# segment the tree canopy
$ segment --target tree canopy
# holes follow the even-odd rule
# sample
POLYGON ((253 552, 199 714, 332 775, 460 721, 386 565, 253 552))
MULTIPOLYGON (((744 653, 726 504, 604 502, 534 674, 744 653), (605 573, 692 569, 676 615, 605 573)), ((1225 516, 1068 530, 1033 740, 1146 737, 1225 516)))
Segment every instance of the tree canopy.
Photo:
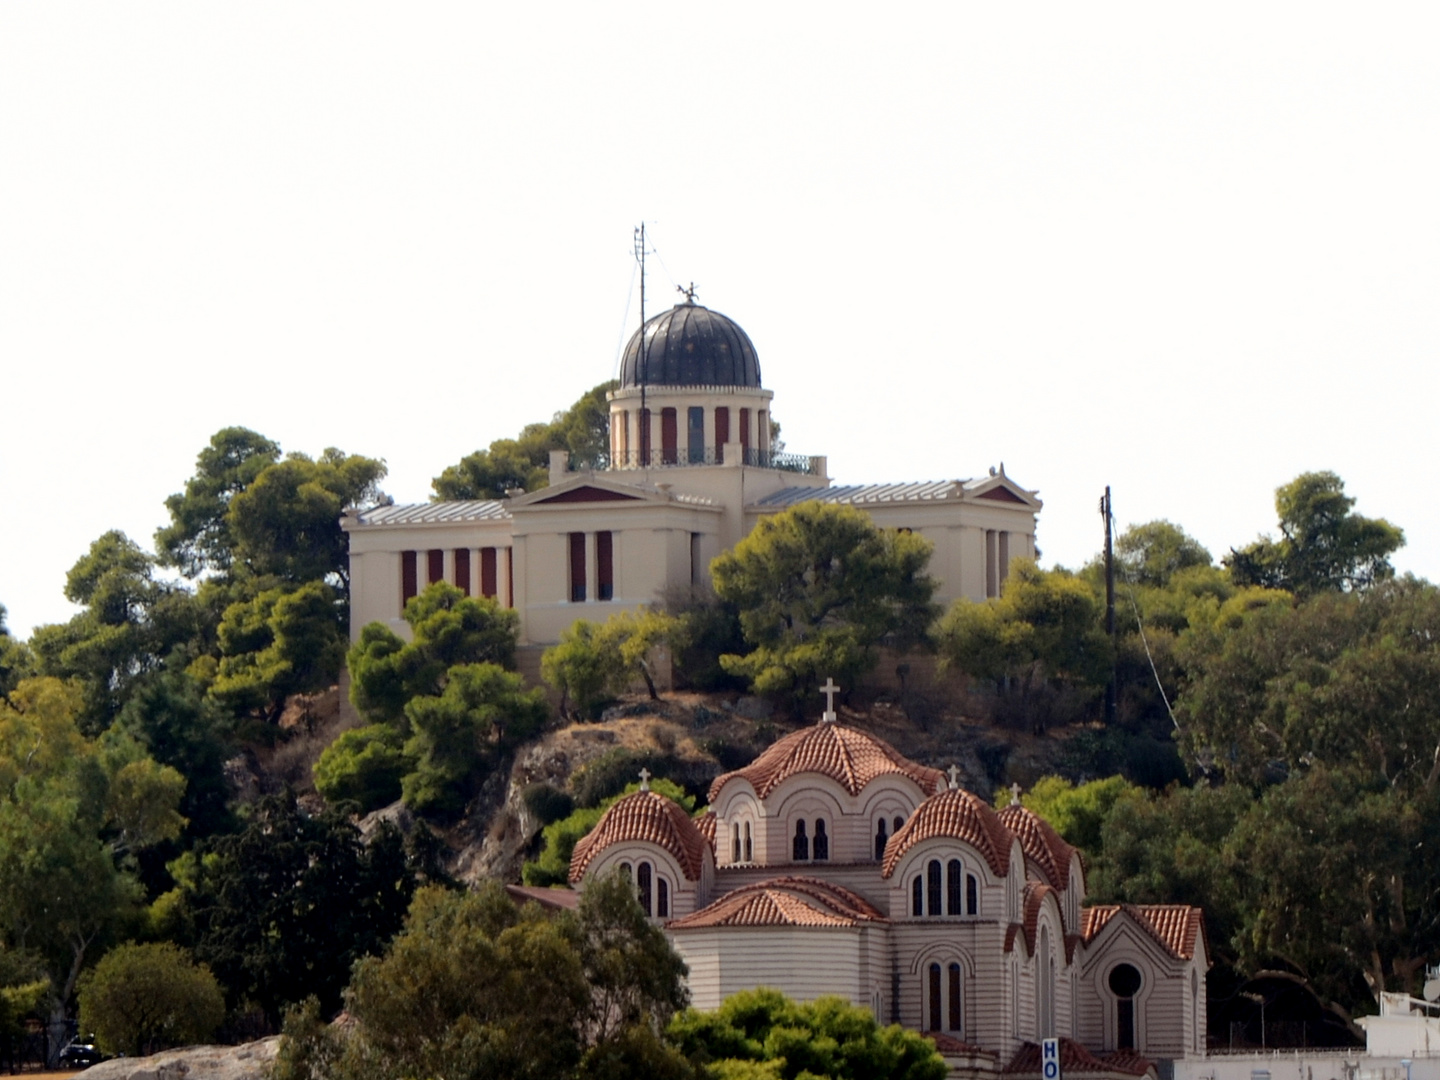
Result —
POLYGON ((144 1056, 170 1047, 208 1042, 224 1018, 224 998, 217 982, 206 966, 197 966, 187 952, 170 943, 125 944, 111 951, 81 979, 79 991, 81 1029, 93 1032, 100 1050, 113 1055, 144 1056))
POLYGON ((759 693, 789 693, 798 701, 825 676, 850 680, 875 664, 875 647, 885 640, 901 648, 923 641, 937 610, 932 600, 937 583, 926 573, 932 545, 913 533, 878 529, 863 512, 849 506, 813 501, 762 519, 750 534, 710 564, 716 595, 737 606, 749 653, 721 657, 725 670, 747 677, 759 693))

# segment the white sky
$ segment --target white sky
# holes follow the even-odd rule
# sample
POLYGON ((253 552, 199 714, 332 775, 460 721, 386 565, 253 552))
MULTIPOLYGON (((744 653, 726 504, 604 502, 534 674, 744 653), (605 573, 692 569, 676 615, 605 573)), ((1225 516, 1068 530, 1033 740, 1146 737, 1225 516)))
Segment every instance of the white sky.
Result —
POLYGON ((97 535, 116 526, 147 545, 212 432, 239 423, 310 454, 330 446, 386 458, 396 501, 421 501, 445 465, 564 406, 613 372, 632 282, 631 231, 652 222, 651 311, 674 301, 672 275, 751 334, 790 450, 823 455, 838 483, 971 477, 998 463, 1045 500, 1038 539, 1048 562, 1081 563, 1099 547, 1098 495, 1111 483, 1120 523, 1170 517, 1220 553, 1274 527, 1273 489, 1305 469, 1335 469, 1366 512, 1407 529, 1399 567, 1440 579, 1440 514, 1435 443, 1440 114, 1435 5, 1162 4, 655 4, 55 3, 0 4, 0 596, 16 633, 69 617, 63 575, 97 535))

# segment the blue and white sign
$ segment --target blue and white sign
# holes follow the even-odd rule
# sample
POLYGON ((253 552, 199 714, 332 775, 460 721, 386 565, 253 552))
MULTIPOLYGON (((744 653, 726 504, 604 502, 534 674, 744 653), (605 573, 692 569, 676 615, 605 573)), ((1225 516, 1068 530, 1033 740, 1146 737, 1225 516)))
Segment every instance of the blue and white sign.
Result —
POLYGON ((1041 1070, 1042 1080, 1061 1080, 1061 1074, 1059 1042, 1057 1038, 1046 1038, 1041 1041, 1041 1070))

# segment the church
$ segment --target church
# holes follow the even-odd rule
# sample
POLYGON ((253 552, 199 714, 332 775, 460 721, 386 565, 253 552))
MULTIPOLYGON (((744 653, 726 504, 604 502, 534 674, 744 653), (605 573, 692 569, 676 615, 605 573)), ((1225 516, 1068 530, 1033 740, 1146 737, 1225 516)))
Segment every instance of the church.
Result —
POLYGON ((693 820, 679 805, 647 787, 616 802, 574 850, 569 875, 573 887, 618 869, 633 880, 642 907, 685 959, 693 1005, 711 1010, 736 991, 770 985, 801 1001, 832 993, 869 1008, 882 1023, 898 1023, 932 1036, 956 1078, 1042 1077, 1040 1040, 1057 1037, 1062 1075, 1112 1080, 1172 1075, 1175 1060, 1204 1056, 1208 954, 1202 911, 1183 905, 1085 905, 1085 874, 1080 855, 1017 798, 999 812, 937 770, 909 761, 885 742, 827 712, 819 723, 781 738, 750 764, 711 783, 708 811, 693 820))
POLYGON ((434 502, 348 511, 342 521, 349 543, 352 637, 376 620, 408 638, 404 603, 431 582, 447 581, 473 596, 491 597, 519 614, 522 668, 579 618, 602 622, 613 613, 654 603, 671 588, 707 584, 709 562, 748 534, 760 519, 810 499, 861 507, 881 527, 913 530, 934 543, 930 571, 939 583, 936 599, 944 605, 962 596, 977 600, 997 595, 1013 557, 1034 557, 1039 499, 996 468, 979 478, 844 486, 831 484, 825 457, 783 453, 771 443, 772 392, 762 386, 757 350, 744 330, 728 317, 691 301, 646 320, 623 351, 619 388, 609 394, 610 448, 605 469, 572 470, 565 451, 551 453, 549 487, 492 500, 434 502))

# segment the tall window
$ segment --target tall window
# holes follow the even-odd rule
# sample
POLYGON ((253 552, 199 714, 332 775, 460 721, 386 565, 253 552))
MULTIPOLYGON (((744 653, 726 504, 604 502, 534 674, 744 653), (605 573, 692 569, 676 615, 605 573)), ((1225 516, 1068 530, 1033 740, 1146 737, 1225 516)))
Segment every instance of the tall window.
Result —
POLYGON ((644 913, 647 917, 652 915, 652 870, 650 862, 640 862, 636 874, 636 882, 639 902, 644 913))
POLYGON ((471 572, 470 551, 466 548, 455 549, 453 555, 455 570, 455 586, 468 596, 471 591, 471 572))
POLYGON ((903 818, 897 815, 893 820, 893 832, 898 833, 903 826, 903 818))
POLYGON ((732 863, 738 863, 741 861, 741 842, 740 825, 736 822, 732 827, 732 863))
POLYGON ((973 875, 966 875, 966 914, 973 916, 978 914, 978 879, 973 875))
POLYGON ((747 821, 743 825, 744 833, 744 861, 749 862, 753 861, 753 852, 752 843, 751 824, 747 821))
POLYGON ((1142 976, 1138 969, 1129 964, 1120 964, 1112 970, 1108 978, 1109 987, 1116 998, 1116 1049, 1136 1049, 1135 996, 1142 984, 1142 976))
POLYGON ((912 915, 915 917, 922 917, 924 913, 923 896, 923 882, 921 877, 917 876, 912 883, 912 915))
POLYGON ((673 465, 678 463, 678 449, 677 416, 675 408, 663 408, 661 417, 662 437, 662 464, 673 465))
POLYGON ((657 891, 657 898, 656 913, 658 917, 669 918, 669 891, 668 882, 662 877, 657 877, 656 881, 657 891))
POLYGON ((495 598, 498 594, 497 549, 493 547, 485 547, 480 550, 480 579, 481 595, 490 598, 495 598))
POLYGON ((687 423, 687 439, 688 459, 691 464, 703 463, 705 459, 704 413, 703 407, 693 406, 688 408, 687 423))
POLYGON ((585 534, 581 532, 571 532, 569 537, 570 593, 571 602, 584 602, 586 598, 586 553, 585 534))
POLYGON ((597 531, 596 536, 597 577, 598 599, 603 601, 614 599, 613 544, 613 534, 609 531, 597 531))
POLYGON ((652 419, 650 410, 646 408, 639 411, 637 415, 640 427, 638 443, 641 463, 647 466, 651 464, 652 437, 651 426, 652 419))
POLYGON ((807 861, 809 857, 809 842, 804 818, 797 821, 793 842, 792 857, 794 861, 807 861))
POLYGON ((828 837, 824 819, 816 818, 814 829, 813 856, 815 860, 828 860, 828 837))
POLYGON ((432 583, 444 580, 444 554, 443 549, 432 549, 427 552, 428 571, 427 582, 432 583))
POLYGON ((402 606, 418 593, 417 552, 410 550, 401 552, 402 600, 402 606))
POLYGON ((888 843, 887 826, 886 820, 882 817, 878 821, 875 839, 875 860, 880 862, 883 858, 885 849, 888 843))
POLYGON ((959 963, 951 962, 948 967, 948 1029, 958 1035, 963 1031, 963 1015, 961 991, 962 986, 961 977, 961 969, 959 963))
POLYGON ((742 447, 742 456, 744 451, 748 451, 752 444, 751 437, 751 409, 742 407, 739 411, 740 443, 742 447))
POLYGON ((942 879, 942 868, 939 860, 931 860, 927 867, 927 883, 928 915, 932 917, 939 917, 942 912, 941 885, 942 879))
POLYGON ((715 409, 714 418, 716 458, 717 463, 724 464, 724 446, 730 439, 730 412, 729 407, 721 406, 715 409))
POLYGON ((957 916, 963 914, 961 889, 962 879, 962 863, 958 860, 952 859, 947 862, 946 899, 946 914, 957 916))
POLYGON ((928 1026, 926 1030, 933 1031, 941 1031, 942 1001, 941 1003, 942 973, 940 963, 930 963, 928 971, 928 1026))

